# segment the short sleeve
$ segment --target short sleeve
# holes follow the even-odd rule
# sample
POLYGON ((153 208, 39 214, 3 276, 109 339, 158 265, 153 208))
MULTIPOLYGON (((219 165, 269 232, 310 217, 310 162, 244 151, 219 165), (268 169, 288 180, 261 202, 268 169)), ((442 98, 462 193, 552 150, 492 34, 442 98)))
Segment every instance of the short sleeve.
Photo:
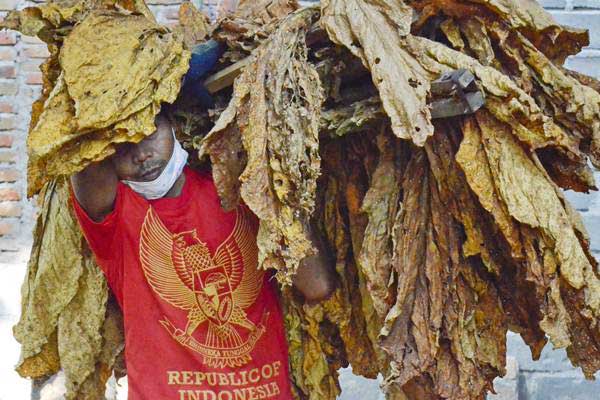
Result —
POLYGON ((107 277, 107 279, 113 291, 120 287, 122 262, 121 259, 121 252, 118 247, 121 242, 118 237, 120 232, 118 223, 121 211, 122 189, 120 186, 117 191, 117 196, 115 200, 115 206, 112 212, 99 222, 94 221, 81 206, 75 196, 72 189, 70 194, 71 200, 75 214, 84 236, 98 263, 107 277))

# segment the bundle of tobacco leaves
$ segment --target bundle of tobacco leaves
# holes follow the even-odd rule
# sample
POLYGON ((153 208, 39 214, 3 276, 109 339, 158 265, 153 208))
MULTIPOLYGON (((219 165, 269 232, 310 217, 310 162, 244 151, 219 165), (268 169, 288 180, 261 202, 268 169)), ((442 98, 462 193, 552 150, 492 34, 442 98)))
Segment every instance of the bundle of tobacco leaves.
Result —
POLYGON ((42 97, 34 104, 27 145, 28 153, 28 195, 36 194, 50 177, 73 174, 91 162, 100 160, 114 153, 115 145, 124 141, 138 142, 155 130, 154 119, 162 102, 173 102, 178 94, 181 80, 188 67, 189 53, 175 34, 157 23, 143 2, 95 1, 52 2, 9 15, 1 26, 20 30, 24 34, 38 36, 47 43, 51 55, 42 67, 44 82, 42 97))
MULTIPOLYGON (((317 7, 300 9, 293 1, 267 0, 241 4, 237 12, 211 26, 187 4, 181 12, 183 40, 187 47, 204 39, 208 32, 227 46, 217 70, 239 62, 244 66, 233 87, 215 93, 215 109, 206 110, 175 102, 179 137, 201 159, 209 159, 224 209, 244 201, 260 219, 258 238, 260 266, 275 269, 282 286, 292 375, 297 399, 334 399, 339 393, 337 369, 351 364, 354 373, 368 377, 384 375, 384 389, 389 399, 483 399, 494 378, 505 374, 506 330, 519 332, 537 359, 548 338, 556 348, 566 348, 569 358, 590 379, 600 367, 600 276, 579 216, 564 198, 562 188, 583 192, 596 189, 589 163, 600 166, 600 96, 597 81, 562 68, 565 59, 587 44, 587 33, 559 26, 533 0, 325 0, 317 7), (302 259, 315 251, 305 230, 311 221, 319 226, 338 274, 338 288, 330 299, 318 305, 307 305, 288 283, 302 259), (487 101, 475 114, 432 121, 430 86, 442 73, 461 68, 471 71, 487 101)), ((38 377, 66 369, 70 398, 102 398, 102 388, 122 349, 117 310, 111 308, 105 285, 87 250, 68 207, 65 176, 108 154, 99 152, 84 156, 83 150, 98 137, 89 131, 71 128, 49 135, 47 153, 30 148, 30 154, 45 154, 45 164, 65 163, 63 171, 47 168, 34 247, 23 294, 23 315, 14 333, 24 347, 19 372, 25 376, 38 377), (79 145, 64 146, 75 133, 79 145)), ((114 8, 108 18, 150 18, 143 4, 117 3, 110 5, 88 2, 52 3, 12 15, 15 29, 34 29, 50 44, 53 56, 44 68, 46 83, 43 100, 35 105, 30 136, 34 138, 43 115, 59 124, 63 109, 79 110, 77 92, 87 100, 84 82, 72 88, 64 66, 79 70, 78 57, 89 57, 84 49, 68 57, 68 38, 106 6, 114 8), (65 97, 62 109, 49 100, 62 89, 65 97)), ((113 109, 101 117, 92 110, 90 116, 105 122, 94 126, 110 144, 139 137, 123 138, 113 109)), ((185 68, 171 65, 170 96, 144 97, 143 106, 172 99, 185 68)), ((101 104, 99 96, 88 99, 89 111, 101 104)), ((105 69, 106 77, 120 82, 115 73, 105 69)), ((37 191, 36 180, 30 179, 30 192, 37 191)), ((183 50, 173 60, 186 61, 183 50)), ((149 111, 140 126, 148 127, 149 111)))

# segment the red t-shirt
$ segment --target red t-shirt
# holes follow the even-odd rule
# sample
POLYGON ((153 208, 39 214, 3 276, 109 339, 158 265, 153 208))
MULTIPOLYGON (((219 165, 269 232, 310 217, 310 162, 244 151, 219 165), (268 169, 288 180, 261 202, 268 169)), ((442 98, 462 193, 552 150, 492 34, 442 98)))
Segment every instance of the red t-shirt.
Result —
POLYGON ((186 400, 291 399, 287 349, 282 316, 275 285, 265 272, 257 269, 256 219, 245 206, 230 212, 223 212, 210 174, 199 173, 185 167, 186 181, 179 197, 146 200, 121 182, 118 187, 114 211, 99 223, 93 222, 72 195, 74 208, 82 230, 122 309, 124 318, 129 400, 186 400))

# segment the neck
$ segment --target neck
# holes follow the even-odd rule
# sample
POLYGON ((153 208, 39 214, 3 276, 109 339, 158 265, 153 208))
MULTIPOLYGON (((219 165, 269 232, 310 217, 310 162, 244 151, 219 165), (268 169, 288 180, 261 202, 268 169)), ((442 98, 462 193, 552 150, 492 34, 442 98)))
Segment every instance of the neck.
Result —
POLYGON ((181 193, 185 182, 186 176, 185 178, 185 174, 182 170, 182 172, 173 185, 169 191, 165 194, 164 198, 169 198, 178 197, 181 193))

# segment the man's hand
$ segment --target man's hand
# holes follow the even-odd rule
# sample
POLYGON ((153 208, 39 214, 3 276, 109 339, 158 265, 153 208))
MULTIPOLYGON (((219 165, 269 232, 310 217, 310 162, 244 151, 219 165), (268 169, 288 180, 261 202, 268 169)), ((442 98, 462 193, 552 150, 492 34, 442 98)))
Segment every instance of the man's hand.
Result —
POLYGON ((317 249, 317 253, 302 260, 297 271, 292 280, 294 286, 304 295, 305 299, 309 304, 319 302, 325 300, 330 297, 335 290, 337 281, 333 263, 327 253, 324 244, 317 235, 315 229, 310 229, 310 236, 309 238, 317 249))
POLYGON ((91 164, 80 172, 73 175, 71 179, 74 194, 76 199, 91 219, 97 222, 101 222, 113 209, 117 191, 118 178, 110 158, 103 161, 91 164))

